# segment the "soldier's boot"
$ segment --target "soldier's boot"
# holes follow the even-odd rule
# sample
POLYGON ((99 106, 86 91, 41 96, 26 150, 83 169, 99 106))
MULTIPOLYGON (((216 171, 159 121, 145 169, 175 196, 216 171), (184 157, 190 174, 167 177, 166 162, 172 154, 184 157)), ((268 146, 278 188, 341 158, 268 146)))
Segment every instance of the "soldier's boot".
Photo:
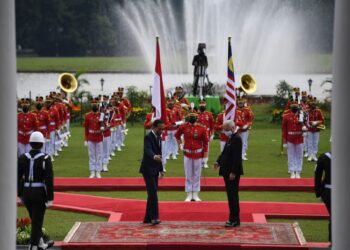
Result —
POLYGON ((39 246, 38 245, 39 249, 47 249, 51 248, 54 244, 54 241, 52 240, 50 240, 45 243, 42 237, 41 239, 40 237, 39 246))
POLYGON ((107 164, 103 164, 102 169, 103 172, 108 172, 107 164))
POLYGON ((38 250, 39 249, 38 246, 34 245, 29 245, 29 248, 27 249, 32 250, 38 250))
POLYGON ((293 172, 292 170, 290 178, 293 179, 297 178, 296 177, 294 170, 293 172))
POLYGON ((96 178, 101 178, 100 172, 96 172, 96 178))
POLYGON ((296 172, 295 177, 296 179, 300 179, 301 177, 300 172, 296 172))
POLYGON ((95 176, 95 171, 90 171, 90 175, 89 178, 94 178, 95 176))
POLYGON ((192 199, 192 192, 187 192, 187 198, 186 196, 185 202, 190 202, 192 199))
POLYGON ((198 192, 193 192, 193 200, 196 201, 201 201, 201 200, 198 195, 198 192))

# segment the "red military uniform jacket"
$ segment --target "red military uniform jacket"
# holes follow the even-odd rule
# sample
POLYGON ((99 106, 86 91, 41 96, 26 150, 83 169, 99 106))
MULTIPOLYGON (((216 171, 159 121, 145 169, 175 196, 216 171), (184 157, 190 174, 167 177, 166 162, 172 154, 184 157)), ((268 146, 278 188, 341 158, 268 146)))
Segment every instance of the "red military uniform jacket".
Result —
POLYGON ((55 106, 51 106, 49 110, 48 109, 49 117, 50 121, 48 131, 49 133, 55 130, 59 129, 59 115, 58 111, 55 106))
POLYGON ((154 114, 152 113, 147 113, 146 116, 144 124, 144 128, 147 129, 151 129, 152 127, 152 121, 154 114))
POLYGON ((174 107, 173 109, 167 109, 167 117, 168 123, 167 130, 173 131, 177 129, 178 126, 174 124, 177 122, 182 120, 183 118, 183 116, 180 110, 179 109, 174 107))
POLYGON ((299 112, 298 112, 294 114, 293 112, 289 112, 283 115, 282 128, 282 132, 283 144, 285 144, 288 142, 296 144, 300 144, 303 143, 303 132, 302 130, 303 124, 299 122, 299 112))
POLYGON ((28 144, 31 133, 32 133, 37 130, 37 121, 36 116, 34 113, 30 112, 26 113, 21 112, 17 114, 18 134, 18 142, 24 144, 28 144))
POLYGON ((200 112, 198 113, 198 117, 197 122, 205 126, 209 134, 209 136, 213 134, 215 130, 214 123, 214 119, 212 113, 208 111, 203 111, 205 112, 200 112))
POLYGON ((96 143, 102 142, 103 140, 103 134, 100 128, 101 128, 101 124, 99 120, 100 118, 100 112, 92 113, 94 112, 90 112, 85 115, 84 123, 85 131, 85 139, 86 141, 90 141, 96 143))
POLYGON ((184 137, 184 155, 189 158, 194 159, 198 159, 203 158, 204 154, 207 154, 208 150, 208 143, 209 141, 208 134, 205 127, 202 125, 197 123, 193 124, 187 122, 187 123, 184 124, 180 126, 175 134, 175 136, 179 143, 180 145, 181 140, 181 136, 183 133, 184 137))
POLYGON ((37 119, 37 130, 41 132, 45 138, 50 138, 49 130, 50 124, 50 116, 48 111, 44 110, 39 110, 41 111, 32 112, 36 115, 37 119))
POLYGON ((308 115, 308 121, 307 125, 309 133, 310 132, 318 132, 321 130, 317 128, 317 125, 315 126, 312 125, 312 122, 317 121, 321 122, 318 124, 323 124, 324 122, 324 117, 321 110, 317 108, 315 110, 309 109, 307 113, 308 115))
POLYGON ((252 114, 250 110, 248 108, 244 107, 242 108, 237 109, 237 114, 240 116, 236 118, 239 120, 240 120, 240 127, 238 132, 244 132, 248 130, 251 127, 252 123, 252 114))

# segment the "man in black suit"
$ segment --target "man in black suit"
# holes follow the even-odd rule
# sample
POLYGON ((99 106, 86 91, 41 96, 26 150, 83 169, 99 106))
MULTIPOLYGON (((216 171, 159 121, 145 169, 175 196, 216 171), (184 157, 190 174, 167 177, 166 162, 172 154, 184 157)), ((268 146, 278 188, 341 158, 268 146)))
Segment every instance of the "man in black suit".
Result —
POLYGON ((228 222, 226 222, 225 227, 236 227, 240 225, 240 218, 239 197, 238 193, 239 189, 240 176, 243 175, 242 156, 242 141, 240 136, 236 133, 235 128, 234 122, 231 120, 223 122, 223 128, 225 135, 229 137, 221 154, 218 158, 214 165, 214 169, 220 168, 219 173, 220 176, 223 176, 228 199, 230 213, 228 222))
POLYGON ((152 126, 152 130, 144 137, 144 150, 143 157, 139 173, 142 173, 146 186, 148 196, 147 201, 146 213, 144 219, 143 223, 151 223, 152 225, 156 225, 160 223, 159 217, 158 206, 158 198, 157 194, 158 184, 158 177, 162 178, 164 175, 164 171, 162 162, 161 139, 161 135, 163 131, 165 126, 163 120, 158 119, 153 122, 152 126))
POLYGON ((329 233, 329 239, 330 243, 332 241, 331 232, 331 157, 331 152, 327 152, 319 156, 315 170, 314 177, 314 188, 315 194, 317 198, 321 198, 325 205, 329 213, 329 223, 328 227, 329 233))

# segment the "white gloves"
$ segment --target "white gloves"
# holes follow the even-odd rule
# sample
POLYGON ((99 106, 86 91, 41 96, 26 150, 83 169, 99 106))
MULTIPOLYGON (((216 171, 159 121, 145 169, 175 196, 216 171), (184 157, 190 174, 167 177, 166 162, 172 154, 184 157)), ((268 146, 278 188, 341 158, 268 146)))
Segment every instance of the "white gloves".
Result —
POLYGON ((316 126, 317 125, 317 121, 313 121, 311 122, 312 126, 316 126))
POLYGON ((84 141, 84 146, 87 147, 88 146, 88 142, 86 141, 84 141))
POLYGON ((248 128, 248 125, 247 124, 242 127, 244 130, 248 128))
POLYGON ((53 205, 53 201, 47 201, 45 204, 46 208, 48 208, 52 206, 53 205))
POLYGON ((214 139, 214 135, 213 133, 210 137, 210 141, 212 141, 214 139))
POLYGON ((287 144, 283 144, 283 148, 287 148, 287 144))

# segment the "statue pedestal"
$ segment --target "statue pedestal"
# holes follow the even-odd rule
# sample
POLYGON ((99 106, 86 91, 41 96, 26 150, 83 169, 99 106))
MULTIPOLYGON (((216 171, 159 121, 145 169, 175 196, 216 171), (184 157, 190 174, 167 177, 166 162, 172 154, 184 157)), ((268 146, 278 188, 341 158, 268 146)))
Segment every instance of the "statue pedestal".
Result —
MULTIPOLYGON (((220 103, 220 97, 218 96, 206 96, 208 97, 204 97, 204 98, 206 102, 206 110, 212 112, 213 114, 217 114, 223 111, 220 103)), ((193 102, 198 109, 199 97, 197 96, 186 96, 186 98, 190 104, 191 103, 193 102)))

